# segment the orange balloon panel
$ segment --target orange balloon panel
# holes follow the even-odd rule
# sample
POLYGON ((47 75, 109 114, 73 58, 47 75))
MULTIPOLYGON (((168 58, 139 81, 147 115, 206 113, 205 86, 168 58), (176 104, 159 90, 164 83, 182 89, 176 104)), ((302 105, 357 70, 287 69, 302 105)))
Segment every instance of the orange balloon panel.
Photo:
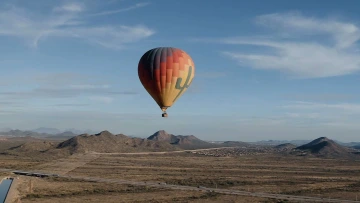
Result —
POLYGON ((159 47, 147 51, 141 58, 138 65, 138 72, 140 80, 144 87, 153 98, 162 110, 165 110, 173 105, 176 100, 181 97, 191 84, 195 74, 195 68, 194 63, 190 56, 185 52, 177 48, 167 47, 159 47))

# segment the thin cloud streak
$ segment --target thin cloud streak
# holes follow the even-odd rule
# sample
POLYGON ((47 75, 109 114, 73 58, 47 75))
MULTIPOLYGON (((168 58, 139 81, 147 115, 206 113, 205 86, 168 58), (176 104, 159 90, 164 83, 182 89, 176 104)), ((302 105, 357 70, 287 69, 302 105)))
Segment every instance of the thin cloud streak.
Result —
POLYGON ((119 13, 124 12, 131 10, 134 10, 135 9, 144 7, 150 5, 150 3, 138 3, 134 5, 126 8, 114 10, 106 11, 101 12, 89 15, 90 16, 97 16, 110 15, 119 13))
POLYGON ((360 104, 354 103, 346 103, 330 104, 324 103, 304 102, 300 102, 300 101, 293 104, 291 104, 282 106, 283 108, 302 109, 322 110, 326 109, 327 110, 339 110, 342 112, 346 111, 347 112, 356 113, 360 113, 360 104))
POLYGON ((101 96, 93 96, 89 98, 91 101, 101 102, 104 103, 108 104, 113 102, 115 100, 111 97, 101 96))
POLYGON ((334 39, 337 48, 346 48, 351 46, 360 39, 360 30, 355 24, 342 22, 334 20, 328 19, 325 20, 312 17, 306 17, 302 15, 298 12, 291 12, 287 13, 275 13, 271 14, 263 15, 256 17, 255 22, 260 25, 288 32, 292 34, 305 35, 315 35, 320 34, 327 35, 334 39))
POLYGON ((118 91, 104 90, 104 88, 97 88, 83 89, 63 88, 57 87, 59 88, 46 88, 42 87, 44 88, 36 88, 29 91, 16 91, 0 92, 0 99, 1 97, 5 97, 8 99, 28 99, 51 98, 70 98, 85 95, 134 95, 138 94, 137 92, 125 91, 118 91))
POLYGON ((223 77, 227 76, 227 73, 223 72, 204 72, 202 73, 197 73, 197 77, 206 78, 216 78, 223 77))
POLYGON ((250 53, 242 51, 223 51, 221 54, 234 60, 241 66, 264 70, 272 70, 284 72, 294 78, 321 78, 339 76, 352 74, 360 71, 360 57, 357 44, 360 38, 360 29, 357 24, 327 19, 320 19, 304 16, 299 13, 273 13, 275 14, 262 15, 255 18, 255 24, 273 29, 268 37, 261 36, 245 37, 231 37, 219 39, 195 39, 195 41, 222 43, 224 44, 244 46, 254 46, 258 48, 264 48, 264 50, 250 53), (318 41, 316 42, 308 39, 309 35, 318 41), (269 49, 273 50, 269 53, 269 49), (277 31, 279 35, 276 35, 277 31))
MULTIPOLYGON (((0 90, 0 103, 1 109, 13 110, 21 108, 22 111, 26 111, 32 108, 35 108, 39 110, 49 107, 69 108, 84 107, 91 105, 93 103, 105 103, 110 104, 115 99, 120 97, 123 98, 128 98, 139 94, 139 93, 130 89, 126 90, 127 89, 122 90, 114 87, 112 84, 108 84, 109 80, 98 80, 94 81, 94 77, 86 74, 80 74, 69 72, 57 73, 33 73, 25 78, 25 80, 21 80, 27 88, 23 88, 19 89, 13 88, 11 90, 7 88, 0 90), (43 105, 44 100, 51 103, 43 105)), ((13 80, 17 86, 18 84, 18 80, 13 80)))
POLYGON ((89 104, 80 104, 72 103, 74 104, 69 103, 67 104, 56 104, 51 106, 64 107, 83 107, 91 105, 89 104))
POLYGON ((342 101, 340 100, 346 101, 358 99, 359 97, 358 95, 350 94, 288 94, 283 96, 284 98, 293 100, 302 101, 319 101, 323 102, 336 101, 342 101))
POLYGON ((59 7, 55 7, 54 10, 56 12, 82 12, 84 10, 84 6, 80 4, 76 3, 70 3, 59 7))
POLYGON ((127 44, 136 42, 149 37, 156 33, 155 31, 143 25, 110 25, 112 24, 98 26, 90 25, 85 20, 82 12, 85 8, 80 4, 68 4, 60 7, 56 7, 52 13, 48 16, 43 16, 38 13, 18 7, 14 6, 10 8, 0 10, 0 35, 17 37, 24 40, 31 47, 36 48, 42 39, 53 37, 79 38, 90 43, 102 46, 107 48, 120 49, 124 48, 127 44))

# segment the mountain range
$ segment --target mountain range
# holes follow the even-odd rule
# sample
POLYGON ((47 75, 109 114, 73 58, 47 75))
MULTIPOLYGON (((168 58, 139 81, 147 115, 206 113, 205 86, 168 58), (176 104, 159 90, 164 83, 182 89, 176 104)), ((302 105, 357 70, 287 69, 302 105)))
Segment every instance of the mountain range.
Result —
POLYGON ((60 139, 64 139, 78 135, 74 133, 69 131, 62 132, 57 134, 41 133, 42 132, 28 131, 29 130, 24 131, 16 129, 17 130, 12 130, 5 132, 0 132, 0 136, 17 137, 28 137, 28 136, 37 138, 41 138, 60 139))
POLYGON ((43 138, 57 140, 62 140, 70 138, 80 134, 93 134, 97 133, 91 130, 79 130, 71 128, 64 131, 55 128, 51 128, 41 127, 42 128, 38 128, 31 130, 21 130, 17 129, 5 128, 0 129, 0 136, 19 137, 25 137, 29 136, 37 138, 43 138))
MULTIPOLYGON (((217 146, 221 145, 234 146, 249 144, 260 145, 270 145, 275 146, 288 143, 293 145, 300 146, 305 144, 311 142, 311 140, 264 140, 253 142, 226 141, 205 141, 198 139, 194 139, 194 136, 186 136, 180 135, 176 136, 171 134, 167 134, 164 130, 160 130, 154 134, 149 137, 150 140, 157 139, 163 140, 165 135, 165 137, 170 136, 167 138, 170 143, 177 142, 181 145, 185 142, 192 139, 192 143, 196 145, 196 147, 205 148, 213 146, 217 146)), ((56 128, 41 127, 31 130, 23 130, 7 128, 0 128, 0 136, 20 137, 24 137, 29 136, 37 138, 43 138, 57 140, 63 140, 82 134, 96 134, 97 132, 90 130, 80 130, 72 128, 62 131, 56 128)), ((335 140, 333 141, 343 146, 353 147, 360 149, 360 142, 350 142, 346 143, 335 140)), ((189 145, 186 145, 191 149, 194 148, 189 145)), ((136 138, 136 136, 130 136, 128 137, 136 138)))
MULTIPOLYGON (((0 141, 3 147, 2 154, 29 156, 35 157, 44 156, 47 158, 52 157, 66 156, 71 154, 92 152, 99 153, 118 153, 149 152, 160 151, 164 152, 171 151, 195 149, 230 147, 240 147, 244 150, 258 148, 262 148, 266 149, 270 146, 249 144, 244 142, 230 141, 219 143, 212 143, 204 141, 192 135, 175 135, 168 133, 164 130, 160 130, 147 138, 142 138, 130 137, 123 134, 113 134, 108 131, 104 131, 94 134, 82 134, 69 138, 64 141, 48 140, 41 139, 30 136, 24 137, 6 137, 0 141), (18 144, 14 144, 10 145, 14 140, 18 144), (25 141, 20 143, 21 138, 25 141)), ((268 151, 270 153, 277 151, 290 155, 301 156, 310 156, 328 158, 360 158, 360 152, 353 148, 343 146, 332 140, 325 137, 321 137, 300 146, 297 146, 290 143, 281 144, 270 148, 277 149, 268 151)), ((13 130, 12 133, 19 133, 19 130, 13 130)), ((31 133, 25 131, 22 133, 31 133)), ((44 133, 40 135, 49 135, 44 133)))
MULTIPOLYGON (((58 141, 54 140, 50 141, 38 139, 33 139, 32 141, 28 141, 29 136, 25 137, 26 141, 19 145, 7 149, 3 154, 17 155, 38 156, 44 155, 47 156, 62 156, 77 153, 97 152, 98 153, 118 153, 164 151, 168 151, 192 149, 213 148, 230 146, 234 147, 239 146, 245 146, 249 144, 241 142, 227 142, 220 144, 214 144, 199 139, 192 135, 176 135, 170 134, 162 130, 161 130, 146 138, 142 138, 130 137, 123 134, 113 134, 108 131, 103 131, 96 134, 81 134, 70 138, 64 141, 58 141)), ((10 142, 14 139, 20 139, 16 136, 14 137, 6 138, 1 142, 10 142)), ((18 135, 19 131, 14 130, 10 132, 18 135)), ((40 134, 44 136, 49 134, 40 134)), ((22 132, 26 133, 27 131, 22 132)))

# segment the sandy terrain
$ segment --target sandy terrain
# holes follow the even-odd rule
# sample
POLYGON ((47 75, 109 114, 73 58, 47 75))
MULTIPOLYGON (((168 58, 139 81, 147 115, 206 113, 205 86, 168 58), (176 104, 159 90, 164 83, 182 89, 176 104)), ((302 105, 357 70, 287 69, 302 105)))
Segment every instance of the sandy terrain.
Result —
POLYGON ((68 176, 95 177, 114 181, 102 182, 93 182, 89 180, 58 178, 41 178, 20 176, 18 187, 21 202, 61 202, 65 201, 78 202, 96 202, 102 200, 108 202, 224 202, 278 202, 274 199, 247 196, 229 195, 197 191, 174 190, 169 188, 125 184, 118 180, 153 182, 160 182, 182 186, 190 186, 195 187, 202 186, 210 188, 227 189, 263 193, 279 194, 351 200, 355 200, 360 188, 360 162, 343 160, 296 157, 284 157, 271 155, 231 157, 214 157, 182 152, 178 153, 153 154, 79 154, 58 160, 40 162, 27 159, 22 160, 18 157, 0 156, 0 161, 11 164, 15 170, 17 163, 20 168, 35 171, 41 171, 68 176))

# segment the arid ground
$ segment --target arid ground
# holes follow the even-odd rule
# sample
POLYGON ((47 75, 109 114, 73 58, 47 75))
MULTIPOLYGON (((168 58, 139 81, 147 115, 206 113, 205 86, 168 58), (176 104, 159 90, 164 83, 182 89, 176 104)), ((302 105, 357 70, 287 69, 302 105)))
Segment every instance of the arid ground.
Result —
MULTIPOLYGON (((58 160, 45 160, 4 155, 0 156, 0 165, 11 169, 41 171, 75 176, 98 177, 102 178, 141 181, 152 181, 178 185, 199 186, 214 188, 225 188, 256 192, 278 193, 295 195, 354 200, 358 194, 360 199, 360 162, 356 161, 333 159, 326 159, 268 154, 230 157, 219 157, 200 155, 186 152, 178 153, 129 155, 123 154, 103 154, 95 153, 77 154, 58 160)), ((18 190, 20 202, 145 202, 258 202, 282 202, 281 200, 220 194, 212 192, 173 190, 142 186, 136 186, 114 183, 103 183, 63 178, 40 178, 24 176, 19 176, 18 190)), ((7 176, 10 172, 2 172, 0 175, 7 176)))

